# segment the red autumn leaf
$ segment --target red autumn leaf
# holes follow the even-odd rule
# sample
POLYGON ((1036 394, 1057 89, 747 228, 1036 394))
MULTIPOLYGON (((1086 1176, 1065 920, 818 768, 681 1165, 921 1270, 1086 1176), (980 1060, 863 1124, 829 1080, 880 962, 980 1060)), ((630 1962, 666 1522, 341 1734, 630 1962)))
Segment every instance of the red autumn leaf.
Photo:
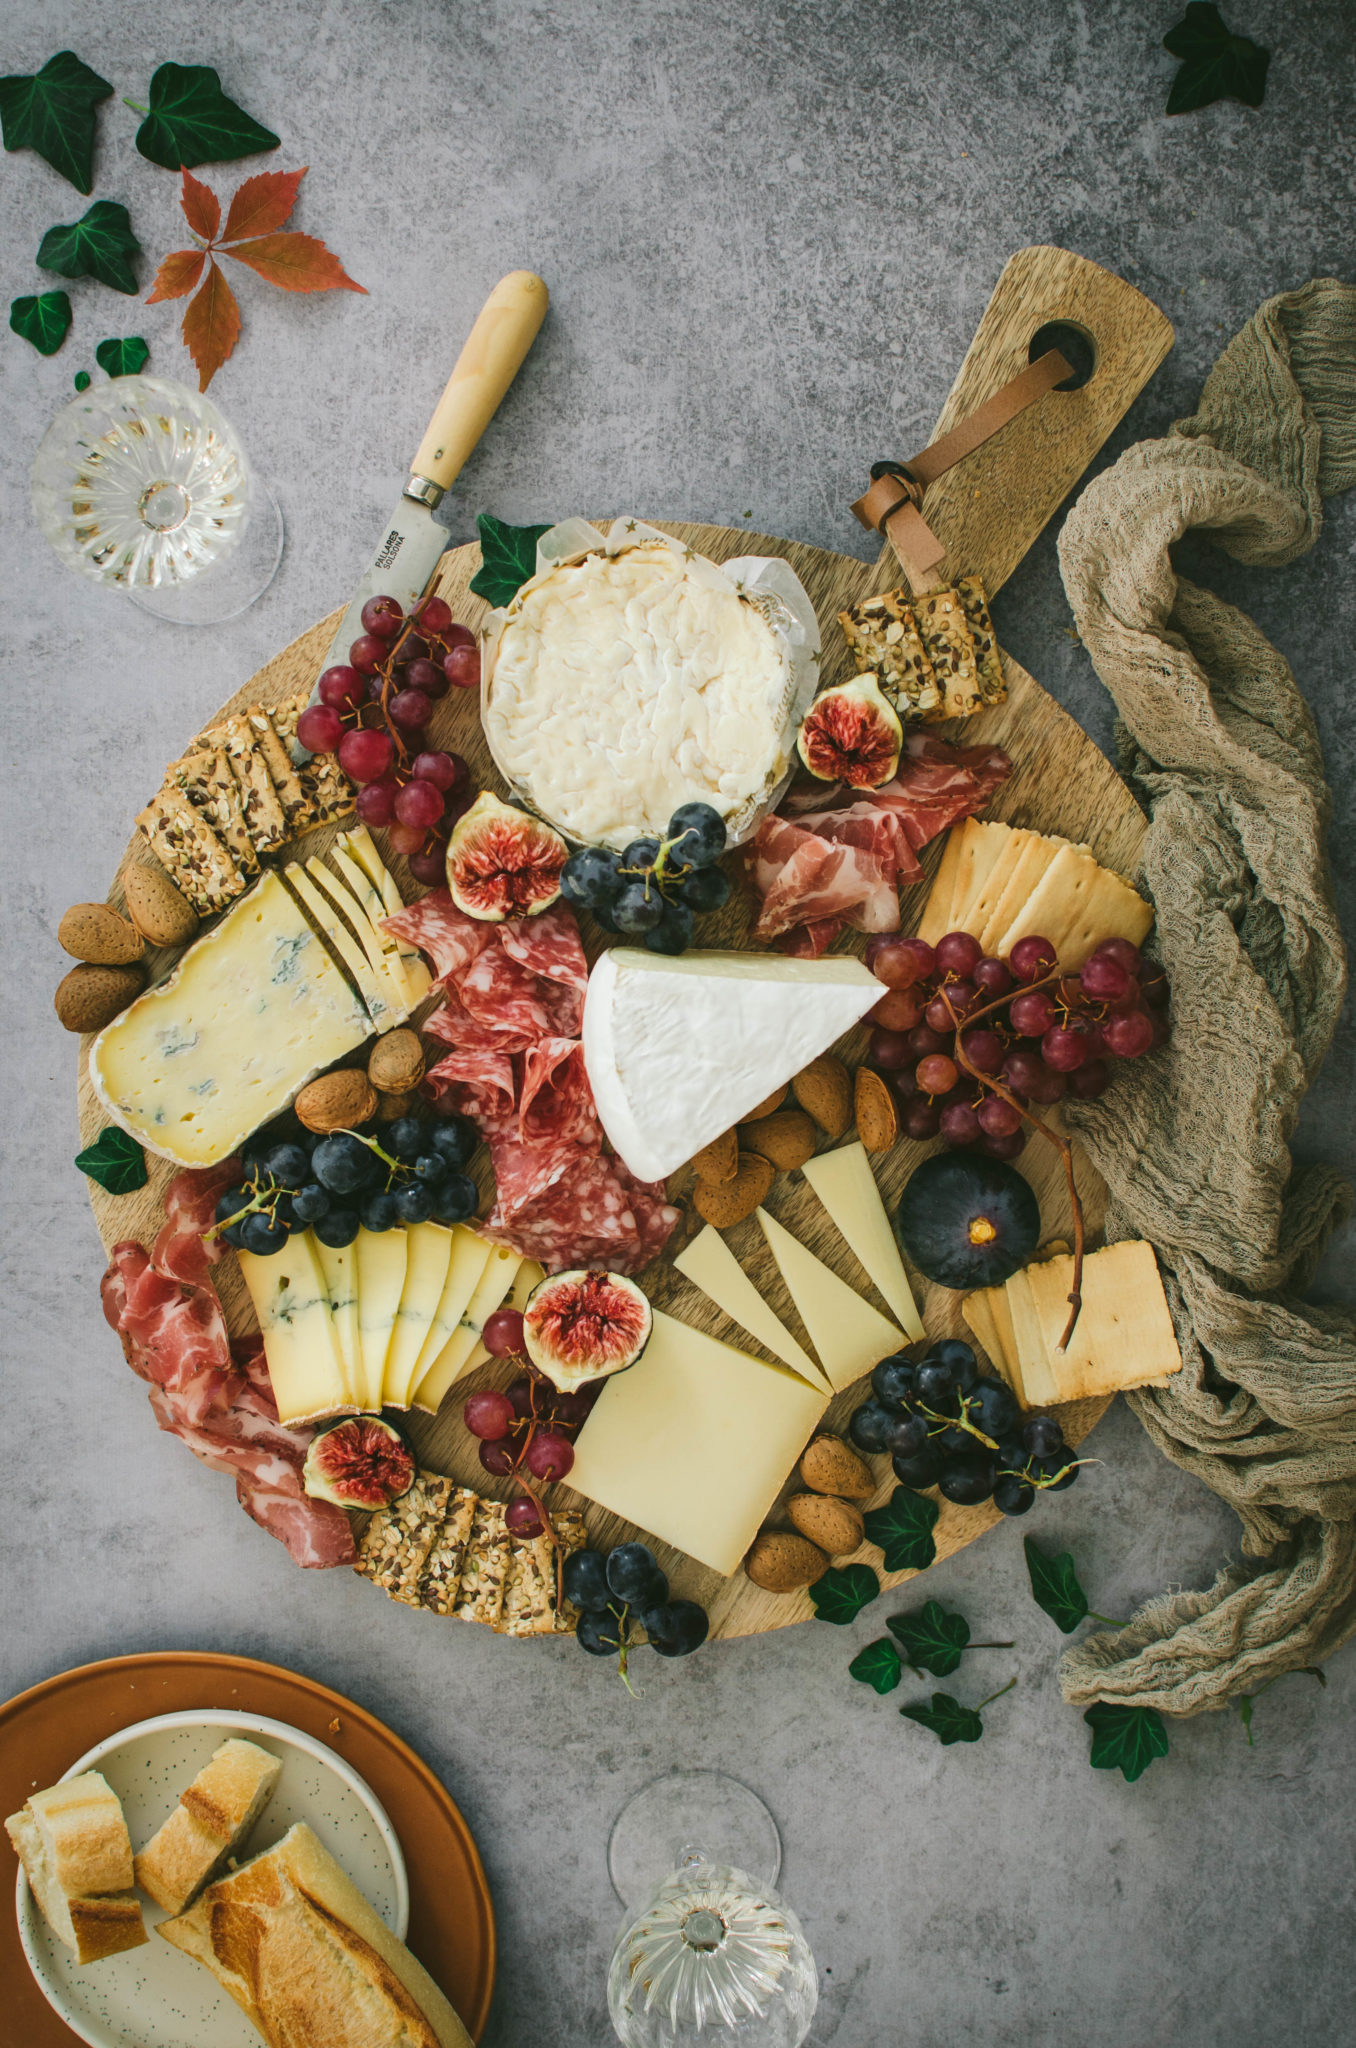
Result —
POLYGON ((204 251, 195 249, 174 252, 163 260, 156 274, 151 291, 146 301, 148 305, 183 297, 190 293, 198 283, 206 257, 204 251))
POLYGON ((221 241, 228 243, 251 237, 265 236, 282 228, 292 213, 300 184, 307 166, 292 172, 272 171, 252 176, 240 186, 231 200, 221 241))
POLYGON ((209 257, 208 276, 187 309, 183 323, 183 338, 200 376, 200 391, 205 391, 216 371, 231 355, 240 331, 240 317, 237 302, 227 280, 215 262, 209 257))
POLYGON ((221 212, 219 199, 206 184, 198 180, 185 168, 182 172, 181 206, 191 231, 209 244, 216 237, 220 224, 221 212))
POLYGON ((349 277, 338 258, 318 239, 301 233, 287 232, 269 235, 223 248, 220 252, 246 264, 268 281, 285 290, 306 293, 342 288, 365 294, 365 288, 349 277))

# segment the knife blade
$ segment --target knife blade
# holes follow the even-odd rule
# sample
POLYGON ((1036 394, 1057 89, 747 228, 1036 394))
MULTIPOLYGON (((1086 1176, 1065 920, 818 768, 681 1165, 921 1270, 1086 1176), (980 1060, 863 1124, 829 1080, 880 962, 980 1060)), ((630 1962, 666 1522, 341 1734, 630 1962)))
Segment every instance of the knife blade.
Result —
POLYGON ((497 283, 471 329, 412 463, 410 476, 341 620, 315 678, 331 665, 347 662, 349 645, 362 633, 361 610, 370 597, 390 594, 409 613, 423 595, 449 538, 446 529, 435 520, 433 513, 478 443, 523 362, 548 308, 548 289, 540 277, 528 271, 514 271, 497 283))

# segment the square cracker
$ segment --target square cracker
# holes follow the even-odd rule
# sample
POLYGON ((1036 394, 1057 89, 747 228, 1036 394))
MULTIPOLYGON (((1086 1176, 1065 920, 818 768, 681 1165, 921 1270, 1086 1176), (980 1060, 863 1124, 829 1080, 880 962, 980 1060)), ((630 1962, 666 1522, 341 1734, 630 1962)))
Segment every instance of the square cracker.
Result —
POLYGON ((229 853, 177 784, 167 782, 135 820, 156 855, 194 909, 204 916, 221 910, 245 890, 245 880, 229 853))
POLYGON ((918 627, 909 591, 898 589, 869 598, 838 613, 849 651, 860 668, 877 674, 886 693, 901 714, 925 718, 941 715, 942 692, 918 627))
POLYGON ((434 1542, 424 1562, 418 1584, 418 1600, 421 1607, 445 1616, 452 1614, 459 1594, 465 1554, 478 1501, 473 1489, 457 1488, 451 1497, 434 1542))
POLYGON ((941 706, 929 715, 932 721, 969 716, 981 707, 975 641, 956 590, 943 590, 916 596, 913 601, 914 615, 943 696, 941 706))
POLYGON ((1182 1361, 1152 1245, 1142 1241, 1123 1241, 1084 1257, 1081 1310, 1066 1353, 1056 1348, 1068 1316, 1068 1294, 1072 1283, 1073 1257, 1057 1257, 1025 1269, 1032 1303, 1058 1390, 1055 1399, 1069 1401, 1140 1386, 1180 1371, 1182 1361))
POLYGON ((1060 967, 1069 973, 1079 970, 1101 938, 1122 936, 1139 946, 1153 922, 1153 908, 1118 876, 1101 867, 1090 854, 1069 844, 1058 845, 1053 859, 992 948, 1007 955, 1019 938, 1036 933, 1049 939, 1055 947, 1060 967))
POLYGON ((503 1608, 510 1557, 510 1542, 506 1532, 504 1503, 482 1499, 477 1504, 462 1566, 461 1583, 453 1612, 459 1619, 495 1625, 503 1608))
POLYGON ((239 787, 224 750, 216 746, 195 749, 170 766, 166 780, 177 784, 213 830, 244 873, 257 874, 260 865, 245 822, 239 787))
POLYGON ((976 575, 957 579, 956 590, 974 641, 979 692, 986 707, 1006 701, 1007 692, 1001 660, 982 582, 976 575))

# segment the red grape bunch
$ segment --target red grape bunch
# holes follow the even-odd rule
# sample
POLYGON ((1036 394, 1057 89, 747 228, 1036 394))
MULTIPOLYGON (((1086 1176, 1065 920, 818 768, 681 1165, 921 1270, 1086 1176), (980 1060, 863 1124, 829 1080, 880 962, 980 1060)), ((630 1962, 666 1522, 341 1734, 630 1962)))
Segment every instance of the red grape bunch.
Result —
POLYGON ((916 937, 880 934, 868 943, 865 960, 887 991, 868 1014, 874 1026, 867 1057, 885 1075, 899 1100, 901 1133, 920 1142, 939 1135, 951 1147, 972 1147, 1001 1159, 1013 1160, 1025 1145, 1028 1106, 1099 1097, 1109 1084, 1114 1060, 1137 1058, 1168 1038, 1168 991, 1163 973, 1122 937, 1102 939, 1077 975, 1060 975, 1052 942, 1035 934, 1019 940, 1006 960, 983 956, 980 944, 966 932, 951 932, 932 945, 916 937))
MULTIPOLYGON (((543 1376, 530 1369, 505 1389, 487 1388, 469 1394, 462 1409, 466 1429, 480 1441, 480 1464, 494 1477, 513 1477, 528 1496, 510 1503, 506 1515, 508 1530, 517 1537, 530 1538, 543 1532, 543 1516, 535 1488, 565 1478, 574 1462, 573 1438, 589 1414, 604 1382, 597 1381, 571 1393, 560 1392, 543 1376)), ((492 1357, 504 1360, 523 1353, 523 1316, 517 1309, 502 1308, 486 1320, 482 1341, 492 1357)))
POLYGON ((443 880, 447 839, 455 822, 475 801, 469 768, 461 756, 427 748, 424 735, 435 704, 450 688, 475 689, 481 679, 479 654, 472 630, 453 621, 451 610, 442 597, 430 596, 408 617, 394 597, 381 595, 368 599, 361 612, 363 632, 350 646, 348 663, 326 668, 318 682, 318 701, 303 713, 297 729, 300 742, 313 752, 336 752, 341 769, 359 788, 356 809, 365 825, 388 828, 392 850, 407 857, 415 878, 428 886, 443 880))

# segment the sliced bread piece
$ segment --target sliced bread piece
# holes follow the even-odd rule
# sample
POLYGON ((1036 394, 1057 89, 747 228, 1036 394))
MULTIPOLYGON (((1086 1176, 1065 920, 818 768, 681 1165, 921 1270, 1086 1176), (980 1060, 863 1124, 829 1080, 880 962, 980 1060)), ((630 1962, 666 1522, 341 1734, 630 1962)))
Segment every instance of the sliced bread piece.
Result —
POLYGON ((82 1965, 141 1945, 148 1940, 140 1905, 133 1894, 133 1856, 120 1802, 99 1771, 90 1771, 30 1796, 22 1811, 7 1818, 5 1825, 36 1901, 53 1933, 74 1952, 82 1965))
POLYGON ((248 1740, 233 1737, 221 1745, 197 1777, 180 1793, 178 1805, 134 1861, 136 1883, 162 1908, 176 1914, 183 1910, 246 1839, 271 1796, 282 1770, 279 1759, 248 1740))

